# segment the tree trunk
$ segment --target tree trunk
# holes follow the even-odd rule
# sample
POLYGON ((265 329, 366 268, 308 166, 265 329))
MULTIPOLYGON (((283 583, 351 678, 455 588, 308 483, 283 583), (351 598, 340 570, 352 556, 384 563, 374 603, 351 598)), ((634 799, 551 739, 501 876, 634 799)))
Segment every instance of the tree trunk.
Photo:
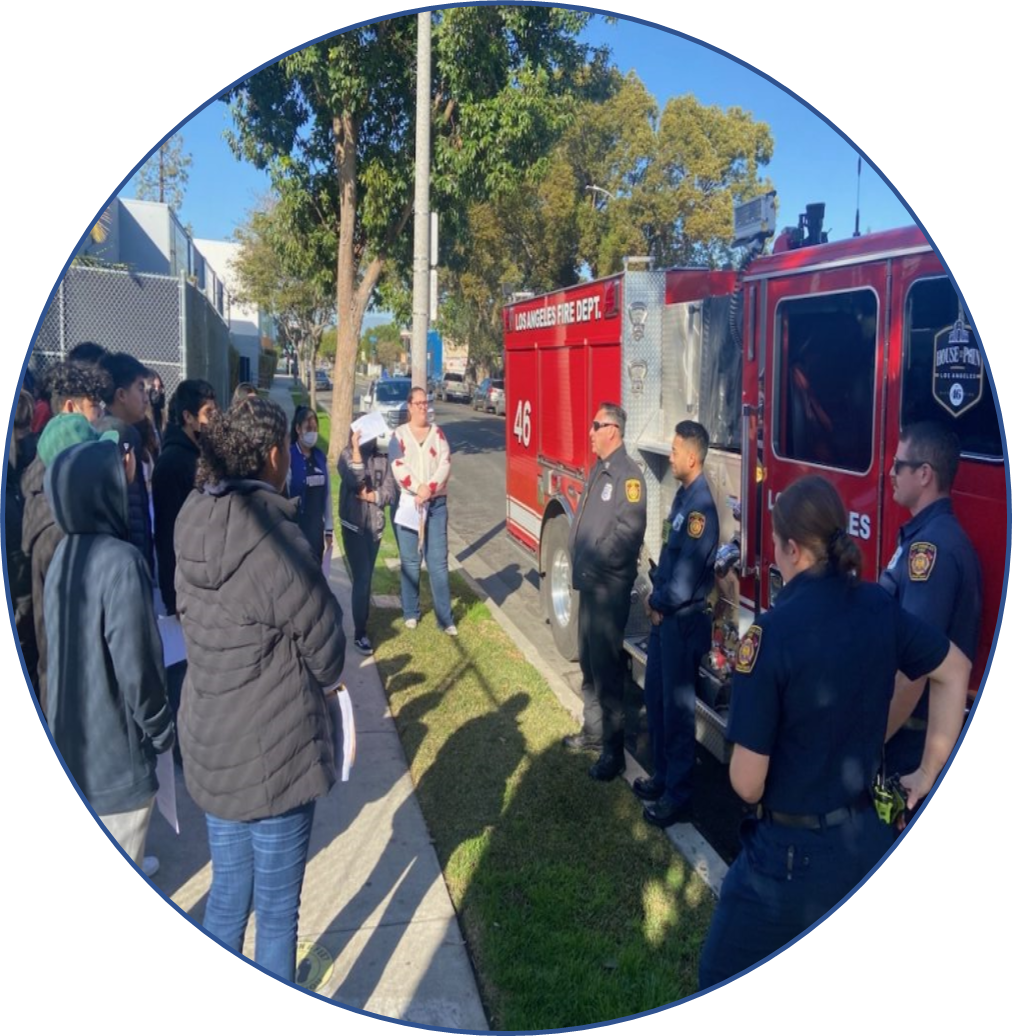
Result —
POLYGON ((336 277, 337 337, 334 367, 331 425, 330 459, 335 463, 347 438, 352 418, 355 386, 355 365, 364 313, 383 267, 382 257, 371 260, 359 282, 355 250, 355 231, 357 208, 357 142, 358 122, 348 111, 334 118, 335 145, 340 189, 340 218, 336 277))

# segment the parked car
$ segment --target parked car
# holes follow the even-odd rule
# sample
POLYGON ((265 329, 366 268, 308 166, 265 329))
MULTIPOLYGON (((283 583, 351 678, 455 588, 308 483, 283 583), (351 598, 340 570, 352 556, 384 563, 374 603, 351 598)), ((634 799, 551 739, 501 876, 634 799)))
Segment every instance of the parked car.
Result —
POLYGON ((472 405, 475 410, 480 410, 484 412, 493 412, 499 415, 505 415, 505 383, 503 378, 485 378, 474 391, 472 399, 472 405))
MULTIPOLYGON (((396 377, 375 380, 371 383, 367 392, 361 399, 361 405, 364 412, 377 412, 382 414, 387 424, 389 431, 377 440, 380 449, 385 450, 389 447, 390 434, 409 420, 408 405, 408 396, 412 385, 410 377, 396 377)), ((431 402, 428 409, 430 422, 434 420, 431 402)))
POLYGON ((446 372, 438 384, 436 392, 437 398, 446 401, 455 400, 469 403, 471 397, 470 389, 463 373, 455 372, 446 372))
POLYGON ((318 368, 315 372, 315 386, 317 390, 332 390, 332 384, 330 379, 326 372, 318 368))

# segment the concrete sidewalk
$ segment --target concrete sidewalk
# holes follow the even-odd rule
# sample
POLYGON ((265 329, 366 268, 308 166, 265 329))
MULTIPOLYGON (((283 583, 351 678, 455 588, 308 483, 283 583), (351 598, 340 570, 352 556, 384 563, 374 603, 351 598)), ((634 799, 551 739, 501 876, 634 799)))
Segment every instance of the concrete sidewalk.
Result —
MULTIPOLYGON (((414 1024, 471 1030, 488 1029, 467 951, 415 793, 375 662, 358 655, 352 643, 350 583, 343 564, 335 558, 330 583, 344 613, 348 647, 344 677, 354 704, 358 737, 357 761, 349 783, 339 783, 317 803, 300 916, 299 984, 345 1005, 414 1024)), ((157 813, 152 822, 147 851, 160 857, 161 869, 152 881, 198 922, 202 919, 211 873, 204 817, 186 793, 182 775, 177 773, 181 832, 178 837, 157 813)), ((269 397, 291 413, 290 378, 278 377, 269 397)), ((244 953, 253 956, 254 932, 251 923, 244 953)))

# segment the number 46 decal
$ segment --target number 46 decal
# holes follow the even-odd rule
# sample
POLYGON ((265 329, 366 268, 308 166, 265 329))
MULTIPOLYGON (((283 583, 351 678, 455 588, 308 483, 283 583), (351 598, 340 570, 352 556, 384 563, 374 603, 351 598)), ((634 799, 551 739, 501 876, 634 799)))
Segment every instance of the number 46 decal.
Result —
POLYGON ((513 429, 513 434, 524 447, 529 446, 531 438, 531 402, 520 400, 517 405, 513 429))

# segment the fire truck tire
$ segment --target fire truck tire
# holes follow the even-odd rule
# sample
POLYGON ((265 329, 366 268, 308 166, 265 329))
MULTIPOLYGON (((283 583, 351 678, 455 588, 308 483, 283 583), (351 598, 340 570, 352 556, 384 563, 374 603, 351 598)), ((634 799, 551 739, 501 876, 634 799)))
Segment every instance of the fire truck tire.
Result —
POLYGON ((568 661, 575 661, 578 657, 578 632, 579 594, 571 588, 571 560, 568 547, 569 525, 564 516, 560 515, 548 521, 542 543, 542 559, 545 574, 540 587, 543 614, 548 618, 557 650, 568 661))

